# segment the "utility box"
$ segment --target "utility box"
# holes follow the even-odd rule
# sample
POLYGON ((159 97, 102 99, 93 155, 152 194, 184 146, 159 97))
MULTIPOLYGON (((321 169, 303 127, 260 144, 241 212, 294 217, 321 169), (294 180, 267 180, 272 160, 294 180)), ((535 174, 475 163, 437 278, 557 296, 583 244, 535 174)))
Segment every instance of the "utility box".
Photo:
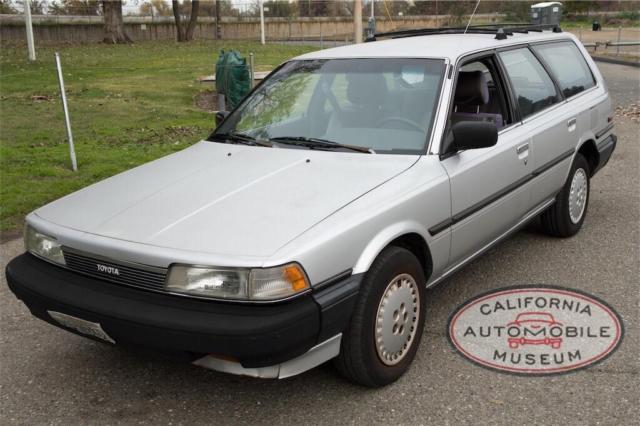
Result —
POLYGON ((375 38, 376 22, 374 17, 370 17, 368 21, 368 25, 367 26, 364 30, 365 40, 370 40, 375 38))
POLYGON ((562 14, 562 3, 558 2, 545 2, 541 3, 538 3, 531 6, 531 23, 536 25, 555 24, 559 25, 562 14))

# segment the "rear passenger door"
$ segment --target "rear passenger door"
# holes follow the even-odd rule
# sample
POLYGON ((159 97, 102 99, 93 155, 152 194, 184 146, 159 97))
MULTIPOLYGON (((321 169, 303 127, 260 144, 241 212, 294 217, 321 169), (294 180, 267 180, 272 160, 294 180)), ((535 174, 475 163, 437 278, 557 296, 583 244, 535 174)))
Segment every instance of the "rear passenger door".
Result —
POLYGON ((508 76, 513 93, 516 100, 523 126, 531 137, 531 159, 533 166, 531 181, 531 199, 533 207, 548 201, 560 190, 566 178, 568 167, 577 144, 578 132, 578 114, 568 106, 545 66, 528 46, 501 51, 498 55, 508 76))

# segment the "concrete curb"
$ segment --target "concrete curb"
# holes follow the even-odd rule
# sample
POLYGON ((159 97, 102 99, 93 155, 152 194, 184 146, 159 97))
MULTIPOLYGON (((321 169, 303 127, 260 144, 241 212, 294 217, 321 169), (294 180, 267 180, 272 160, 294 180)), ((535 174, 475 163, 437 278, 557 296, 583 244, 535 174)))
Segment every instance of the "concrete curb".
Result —
POLYGON ((613 64, 630 66, 640 68, 640 62, 626 61, 624 60, 607 57, 597 56, 593 56, 592 54, 592 60, 613 64))

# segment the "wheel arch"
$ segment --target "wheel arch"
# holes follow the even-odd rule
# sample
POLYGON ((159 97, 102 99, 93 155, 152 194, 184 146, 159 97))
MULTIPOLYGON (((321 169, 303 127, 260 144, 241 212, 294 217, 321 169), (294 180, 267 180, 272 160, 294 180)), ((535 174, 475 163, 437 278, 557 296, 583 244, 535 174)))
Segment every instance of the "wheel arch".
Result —
POLYGON ((412 252, 418 259, 428 280, 433 270, 433 261, 432 254, 426 239, 426 232, 418 223, 401 223, 390 227, 377 234, 369 243, 363 251, 356 263, 353 269, 353 273, 362 273, 367 272, 373 262, 384 249, 390 246, 395 246, 404 248, 412 252))

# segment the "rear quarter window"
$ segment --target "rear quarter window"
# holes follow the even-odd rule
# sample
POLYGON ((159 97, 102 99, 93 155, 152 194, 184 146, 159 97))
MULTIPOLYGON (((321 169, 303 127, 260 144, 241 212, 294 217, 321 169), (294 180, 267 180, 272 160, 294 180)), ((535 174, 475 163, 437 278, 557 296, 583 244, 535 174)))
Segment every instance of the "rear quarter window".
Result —
POLYGON ((546 44, 536 45, 532 47, 547 65, 558 83, 565 97, 570 97, 590 88, 595 86, 596 82, 590 69, 582 54, 576 45, 571 42, 558 42, 546 44))

